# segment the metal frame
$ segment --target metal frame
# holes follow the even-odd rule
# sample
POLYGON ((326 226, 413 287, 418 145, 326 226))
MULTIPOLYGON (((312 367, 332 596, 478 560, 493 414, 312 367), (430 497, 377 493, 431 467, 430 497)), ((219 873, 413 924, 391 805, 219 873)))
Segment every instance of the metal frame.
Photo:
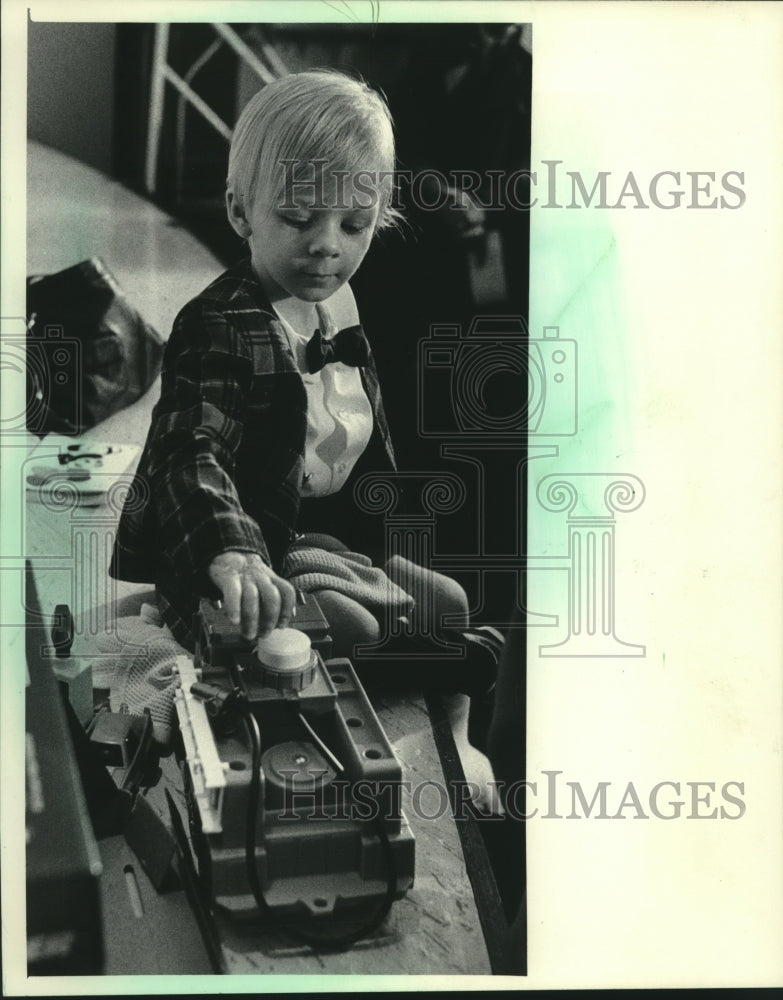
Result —
MULTIPOLYGON (((160 140, 164 114, 165 86, 167 81, 230 143, 232 130, 207 103, 168 63, 170 24, 160 23, 155 25, 145 169, 145 188, 148 194, 154 194, 156 190, 160 140)), ((287 72, 285 66, 268 43, 262 42, 260 48, 269 66, 265 65, 258 56, 230 26, 216 23, 211 25, 216 32, 255 73, 265 85, 287 72)))

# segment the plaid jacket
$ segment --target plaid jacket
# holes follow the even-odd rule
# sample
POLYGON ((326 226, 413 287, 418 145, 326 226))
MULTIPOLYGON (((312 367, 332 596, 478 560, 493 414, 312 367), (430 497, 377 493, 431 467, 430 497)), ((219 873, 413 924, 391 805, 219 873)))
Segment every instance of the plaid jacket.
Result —
MULTIPOLYGON (((135 477, 120 518, 109 574, 118 579, 156 584, 163 617, 179 642, 192 647, 191 622, 200 596, 217 596, 206 572, 214 556, 229 550, 256 552, 278 572, 288 547, 297 532, 307 424, 307 393, 281 324, 252 273, 249 260, 244 260, 221 275, 179 312, 164 353, 161 391, 135 477)), ((354 479, 365 470, 394 470, 395 462, 373 359, 360 373, 375 417, 371 441, 339 496, 350 498, 354 479)))

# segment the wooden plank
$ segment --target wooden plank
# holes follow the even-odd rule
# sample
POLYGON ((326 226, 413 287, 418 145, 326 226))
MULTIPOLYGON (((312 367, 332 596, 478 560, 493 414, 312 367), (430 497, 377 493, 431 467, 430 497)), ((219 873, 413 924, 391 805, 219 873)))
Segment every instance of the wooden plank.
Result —
MULTIPOLYGON (((502 902, 486 847, 476 820, 467 809, 456 822, 465 860, 466 870, 472 887, 493 973, 505 971, 505 957, 504 944, 507 934, 507 925, 502 902)), ((465 776, 446 709, 438 695, 427 695, 426 704, 430 716, 435 744, 437 748, 448 788, 452 811, 456 815, 458 807, 455 800, 455 786, 465 783, 465 776)))

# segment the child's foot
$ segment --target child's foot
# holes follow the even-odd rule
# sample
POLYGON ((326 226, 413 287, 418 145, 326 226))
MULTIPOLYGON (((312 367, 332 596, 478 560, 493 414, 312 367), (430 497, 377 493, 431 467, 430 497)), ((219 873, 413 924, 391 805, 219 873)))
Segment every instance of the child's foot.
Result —
POLYGON ((468 740, 468 714, 470 702, 466 695, 443 696, 466 781, 472 788, 470 799, 481 812, 499 816, 504 813, 491 764, 487 756, 471 745, 468 740))
POLYGON ((480 812, 493 815, 503 815, 504 813, 491 764, 485 755, 468 744, 462 746, 458 745, 459 754, 467 782, 476 786, 475 796, 471 796, 471 801, 480 812))

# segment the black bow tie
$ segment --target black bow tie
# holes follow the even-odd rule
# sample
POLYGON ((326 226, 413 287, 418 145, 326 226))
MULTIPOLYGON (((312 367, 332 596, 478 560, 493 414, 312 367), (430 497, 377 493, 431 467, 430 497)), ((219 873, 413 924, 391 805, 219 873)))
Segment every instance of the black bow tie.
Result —
POLYGON ((331 339, 324 338, 318 329, 306 346, 306 360, 309 373, 315 373, 321 370, 326 364, 339 361, 354 367, 367 365, 369 358, 369 347, 361 325, 356 325, 340 331, 331 339))

